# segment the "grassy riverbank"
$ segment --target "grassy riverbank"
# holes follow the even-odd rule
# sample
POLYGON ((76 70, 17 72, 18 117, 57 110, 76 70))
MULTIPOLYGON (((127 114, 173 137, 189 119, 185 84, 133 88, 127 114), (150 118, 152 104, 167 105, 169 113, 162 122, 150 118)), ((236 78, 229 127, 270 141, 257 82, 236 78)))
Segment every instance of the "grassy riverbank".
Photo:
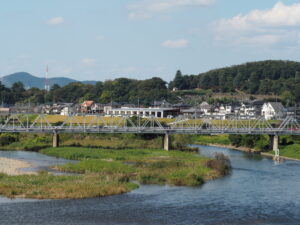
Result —
MULTIPOLYGON (((209 145, 214 145, 218 146, 227 147, 243 151, 253 151, 264 152, 271 155, 274 155, 274 151, 270 150, 269 141, 269 137, 266 135, 257 136, 253 135, 211 135, 213 136, 208 135, 196 136, 196 135, 192 137, 192 142, 196 144, 209 145)), ((286 136, 280 136, 280 143, 279 147, 281 156, 286 157, 292 159, 296 159, 300 160, 300 137, 296 136, 286 136)))
MULTIPOLYGON (((285 157, 292 159, 295 159, 300 160, 300 144, 298 143, 294 144, 288 145, 285 146, 281 145, 279 147, 280 152, 280 156, 285 157)), ((273 155, 275 154, 274 151, 269 151, 268 154, 273 155)))
MULTIPOLYGON (((65 147, 86 147, 91 148, 114 149, 158 149, 162 148, 163 140, 163 136, 155 134, 84 134, 60 134, 60 146, 65 147)), ((34 134, 28 133, 12 134, 4 133, 0 135, 0 145, 2 149, 9 150, 24 150, 37 151, 52 146, 52 134, 34 134)), ((182 149, 186 148, 186 145, 192 143, 191 136, 189 135, 172 135, 171 142, 172 149, 182 149)))
POLYGON ((52 199, 67 198, 80 198, 104 196, 125 193, 139 186, 131 181, 135 180, 143 184, 163 184, 186 186, 197 186, 202 184, 206 181, 226 175, 230 170, 227 159, 219 156, 215 159, 209 159, 194 153, 175 151, 167 152, 163 150, 138 150, 140 149, 115 150, 67 147, 68 148, 50 148, 42 150, 42 153, 47 155, 79 160, 79 162, 74 164, 70 163, 55 168, 62 171, 78 173, 79 175, 70 175, 56 176, 43 172, 36 175, 29 175, 9 176, 4 174, 0 174, 0 194, 9 197, 40 198, 48 198, 52 199))

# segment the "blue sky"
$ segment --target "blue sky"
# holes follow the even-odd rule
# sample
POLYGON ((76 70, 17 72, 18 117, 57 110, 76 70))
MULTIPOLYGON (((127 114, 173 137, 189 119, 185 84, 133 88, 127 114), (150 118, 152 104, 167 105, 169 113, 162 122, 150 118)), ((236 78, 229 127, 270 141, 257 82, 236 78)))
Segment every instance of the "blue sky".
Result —
POLYGON ((125 77, 143 79, 155 76, 160 77, 167 81, 172 80, 178 68, 185 74, 196 74, 212 69, 253 61, 269 59, 279 59, 299 61, 300 53, 300 2, 295 0, 254 0, 250 1, 232 0, 80 0, 51 0, 46 1, 34 0, 11 0, 1 2, 0 13, 1 18, 0 23, 1 30, 0 41, 0 76, 21 71, 25 71, 37 76, 44 76, 46 64, 49 64, 49 77, 64 76, 80 80, 103 80, 125 77))

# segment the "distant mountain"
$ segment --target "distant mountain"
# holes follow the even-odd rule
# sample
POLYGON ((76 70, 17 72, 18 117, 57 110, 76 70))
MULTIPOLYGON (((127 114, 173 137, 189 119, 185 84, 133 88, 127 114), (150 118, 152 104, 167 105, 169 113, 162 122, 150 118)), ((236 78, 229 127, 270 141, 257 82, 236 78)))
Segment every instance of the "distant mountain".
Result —
MULTIPOLYGON (((16 73, 4 76, 0 79, 2 83, 3 84, 8 87, 11 87, 13 83, 18 82, 22 82, 26 88, 37 87, 35 88, 43 89, 45 85, 45 78, 43 78, 37 77, 25 72, 20 72, 16 73)), ((60 86, 64 86, 70 83, 75 82, 81 82, 87 84, 94 84, 97 82, 95 81, 79 81, 72 79, 64 77, 55 77, 53 78, 49 78, 48 81, 50 86, 57 84, 60 86)))

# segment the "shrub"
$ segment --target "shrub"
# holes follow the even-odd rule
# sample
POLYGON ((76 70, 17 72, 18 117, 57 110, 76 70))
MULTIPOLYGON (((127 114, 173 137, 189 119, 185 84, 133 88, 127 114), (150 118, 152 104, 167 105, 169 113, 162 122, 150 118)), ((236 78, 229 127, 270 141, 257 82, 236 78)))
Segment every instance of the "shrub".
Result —
POLYGON ((192 137, 189 135, 180 134, 176 134, 171 136, 171 144, 174 149, 178 149, 183 148, 187 145, 191 143, 192 143, 192 137))
POLYGON ((240 146, 242 142, 242 135, 240 135, 230 134, 229 137, 228 137, 232 145, 236 146, 240 146))
POLYGON ((10 133, 2 133, 0 136, 0 145, 3 146, 8 145, 14 142, 18 141, 19 137, 19 135, 18 134, 10 133))
POLYGON ((231 164, 229 158, 222 153, 215 153, 215 159, 209 160, 207 161, 206 166, 209 168, 216 170, 219 174, 224 176, 225 175, 229 174, 231 170, 231 164))

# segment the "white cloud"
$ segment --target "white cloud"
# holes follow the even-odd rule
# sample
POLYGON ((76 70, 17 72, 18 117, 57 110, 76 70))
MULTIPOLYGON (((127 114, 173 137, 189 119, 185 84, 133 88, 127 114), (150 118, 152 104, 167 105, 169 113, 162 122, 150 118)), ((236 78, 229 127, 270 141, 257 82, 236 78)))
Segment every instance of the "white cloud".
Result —
POLYGON ((139 2, 132 4, 128 6, 129 12, 128 18, 132 20, 139 19, 144 19, 152 17, 153 14, 160 13, 169 12, 169 11, 184 7, 206 6, 213 4, 215 0, 144 0, 139 2))
POLYGON ((81 63, 86 66, 91 66, 95 65, 96 61, 95 59, 89 58, 85 58, 81 60, 81 63))
POLYGON ((241 14, 228 19, 222 19, 216 22, 214 27, 215 29, 215 41, 230 44, 230 45, 237 44, 264 45, 268 45, 291 46, 299 43, 297 36, 300 30, 300 3, 289 5, 285 5, 279 1, 271 9, 263 10, 255 10, 243 15, 241 14))
POLYGON ((169 48, 183 48, 187 46, 188 44, 188 40, 182 39, 178 40, 167 40, 161 43, 161 46, 169 48))
POLYGON ((57 25, 65 23, 64 22, 64 18, 62 17, 55 17, 50 19, 46 22, 50 25, 57 25))

